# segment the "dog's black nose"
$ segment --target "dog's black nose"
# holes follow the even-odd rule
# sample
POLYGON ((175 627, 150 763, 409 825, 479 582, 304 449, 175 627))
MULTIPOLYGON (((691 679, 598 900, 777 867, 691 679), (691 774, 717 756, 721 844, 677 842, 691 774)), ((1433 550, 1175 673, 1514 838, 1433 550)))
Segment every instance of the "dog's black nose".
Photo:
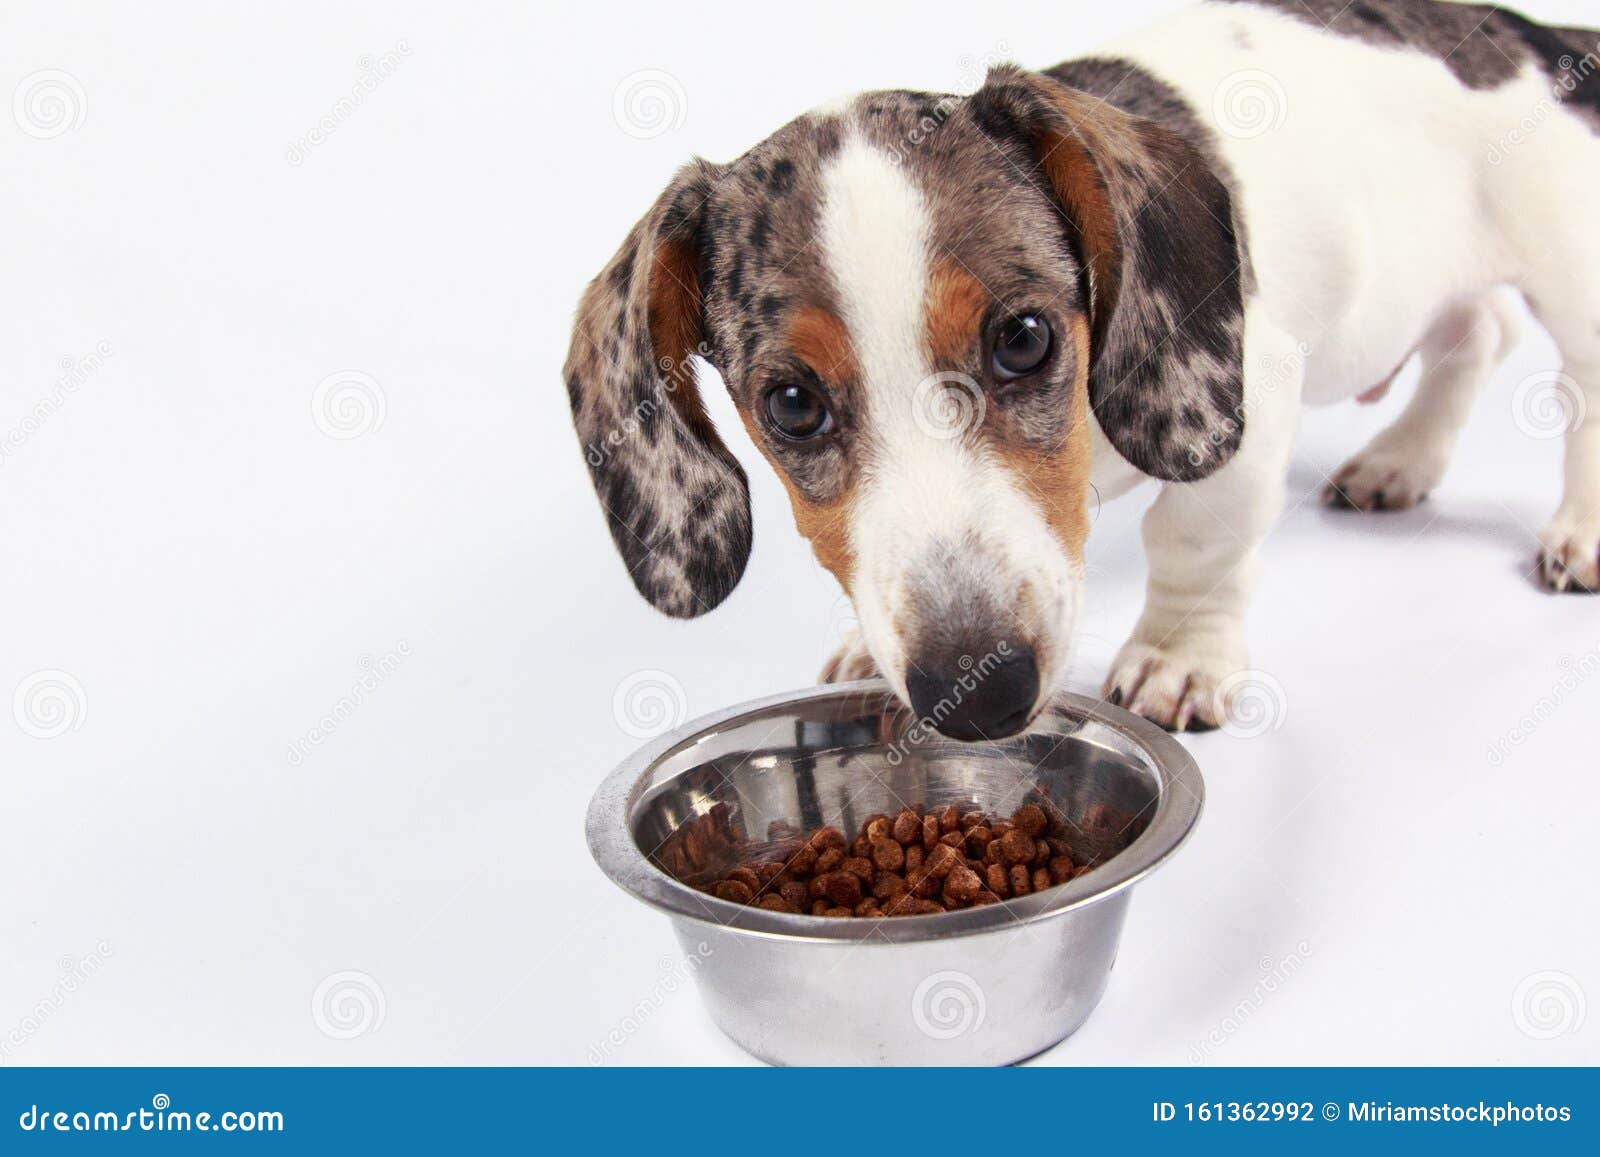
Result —
POLYGON ((931 725, 946 736, 965 741, 1003 738, 1019 732, 1027 724, 1039 693, 1039 671, 1031 648, 1009 644, 1001 654, 992 652, 976 660, 967 655, 954 662, 913 663, 907 671, 907 687, 913 709, 919 720, 931 725))

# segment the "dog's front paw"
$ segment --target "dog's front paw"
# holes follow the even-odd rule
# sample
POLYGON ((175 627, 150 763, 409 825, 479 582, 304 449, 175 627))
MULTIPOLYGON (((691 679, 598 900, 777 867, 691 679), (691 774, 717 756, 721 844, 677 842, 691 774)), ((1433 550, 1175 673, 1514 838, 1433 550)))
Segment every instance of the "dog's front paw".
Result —
POLYGON ((1585 521, 1559 515, 1542 534, 1539 561, 1539 574, 1544 585, 1553 592, 1600 593, 1600 520, 1592 517, 1585 521))
POLYGON ((1177 647, 1158 647, 1132 640, 1125 645, 1114 662, 1103 693, 1109 702, 1126 708, 1167 729, 1177 731, 1210 731, 1227 722, 1227 707, 1219 690, 1231 674, 1245 666, 1241 658, 1226 657, 1221 651, 1214 653, 1177 647))
POLYGON ((1369 447, 1342 466, 1323 489, 1321 497, 1324 505, 1338 509, 1365 511, 1396 511, 1410 509, 1425 499, 1443 477, 1448 457, 1426 447, 1413 445, 1402 447, 1369 447))
POLYGON ((852 633, 826 662, 819 676, 820 683, 839 683, 875 677, 879 672, 859 633, 852 633))

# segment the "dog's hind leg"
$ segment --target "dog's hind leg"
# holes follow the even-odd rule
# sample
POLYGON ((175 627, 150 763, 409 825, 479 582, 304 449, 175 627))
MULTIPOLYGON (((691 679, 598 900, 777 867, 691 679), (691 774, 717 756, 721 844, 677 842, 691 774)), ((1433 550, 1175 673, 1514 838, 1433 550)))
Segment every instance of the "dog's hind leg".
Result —
POLYGON ((1535 376, 1522 383, 1516 396, 1514 415, 1520 428, 1538 437, 1565 436, 1564 493, 1557 513, 1540 535, 1539 576, 1546 588, 1556 592, 1600 592, 1600 295, 1599 291, 1581 303, 1568 297, 1559 307, 1540 294, 1530 302, 1563 353, 1563 371, 1535 376))
POLYGON ((1521 328, 1512 290, 1492 291, 1451 308, 1427 331, 1416 352, 1422 361, 1422 375, 1415 393, 1398 418, 1336 472, 1323 490, 1322 501, 1333 507, 1365 511, 1408 509, 1424 499, 1442 478, 1472 406, 1486 381, 1518 341, 1521 328))

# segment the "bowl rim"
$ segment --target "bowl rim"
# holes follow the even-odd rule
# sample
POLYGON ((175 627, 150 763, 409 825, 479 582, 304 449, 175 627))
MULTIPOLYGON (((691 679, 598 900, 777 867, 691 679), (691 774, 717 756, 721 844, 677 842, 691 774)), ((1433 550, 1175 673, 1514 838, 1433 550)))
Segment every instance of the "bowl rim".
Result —
POLYGON ((1099 724, 1142 751, 1157 776, 1159 792, 1155 811, 1143 832, 1128 847, 1093 872, 1044 892, 958 912, 868 920, 790 914, 737 904, 697 891, 656 866, 635 844, 629 820, 634 806, 643 795, 646 780, 660 763, 746 716, 821 699, 863 697, 898 701, 886 681, 873 679, 806 688, 752 700, 700 716, 638 748, 605 778, 592 796, 586 817, 587 842, 594 861, 612 882, 653 908, 718 930, 760 937, 818 942, 903 943, 984 934, 1058 917, 1120 894, 1162 864, 1189 838, 1204 806, 1204 783, 1195 759, 1174 737, 1151 722, 1096 697, 1066 691, 1053 696, 1044 713, 1060 712, 1099 724))

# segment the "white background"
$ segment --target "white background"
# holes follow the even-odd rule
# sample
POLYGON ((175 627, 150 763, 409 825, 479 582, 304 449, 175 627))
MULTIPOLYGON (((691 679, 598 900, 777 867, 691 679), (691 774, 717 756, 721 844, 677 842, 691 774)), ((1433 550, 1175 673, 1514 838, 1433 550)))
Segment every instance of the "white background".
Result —
MULTIPOLYGON (((753 477, 758 543, 741 588, 706 620, 668 622, 637 598, 611 548, 572 435, 559 373, 575 299, 680 162, 695 153, 725 161, 807 107, 860 87, 970 88, 985 56, 1042 66, 1081 52, 1165 4, 851 3, 789 4, 324 6, 288 16, 217 5, 175 13, 73 4, 10 4, 0 28, 0 91, 42 70, 65 70, 66 130, 0 111, 4 263, 0 339, 0 594, 0 1058, 5 1063, 589 1063, 608 1032, 629 1025, 607 1063, 744 1063, 687 991, 662 984, 676 950, 666 923, 607 884, 586 856, 580 824, 590 791, 637 743, 614 718, 615 689, 639 670, 669 672, 691 715, 810 681, 850 613, 794 532, 782 494, 719 398, 713 409, 753 477), (613 95, 641 69, 671 73, 663 132, 638 140, 618 126, 613 95), (348 431, 313 406, 319 381, 347 370, 378 384, 348 431), (304 760, 289 757, 372 661, 399 660, 304 760), (74 696, 55 722, 11 701, 42 670, 74 696), (363 61, 389 73, 316 144, 303 140, 359 84, 363 61), (110 350, 42 421, 29 415, 102 342, 110 350), (350 970, 356 987, 314 1010, 319 984, 350 970), (66 992, 62 961, 88 956, 96 969, 66 992)), ((1558 443, 1527 436, 1512 422, 1512 389, 1555 356, 1541 334, 1496 378, 1444 486, 1417 512, 1341 517, 1314 504, 1320 481, 1404 400, 1309 414, 1251 622, 1256 664, 1283 688, 1282 726, 1258 738, 1190 737, 1211 793, 1196 839, 1137 895, 1109 994, 1086 1028, 1040 1063, 1574 1062, 1599 1059, 1600 937, 1594 896, 1600 678, 1561 683, 1600 647, 1600 600, 1542 595, 1528 579, 1534 535, 1558 499, 1558 443), (1561 700, 1498 767, 1488 754, 1544 698, 1561 700)), ((1098 516, 1079 684, 1093 688, 1138 610, 1144 574, 1136 527, 1148 488, 1098 516)), ((1577 23, 1585 3, 1526 4, 1577 23)))

